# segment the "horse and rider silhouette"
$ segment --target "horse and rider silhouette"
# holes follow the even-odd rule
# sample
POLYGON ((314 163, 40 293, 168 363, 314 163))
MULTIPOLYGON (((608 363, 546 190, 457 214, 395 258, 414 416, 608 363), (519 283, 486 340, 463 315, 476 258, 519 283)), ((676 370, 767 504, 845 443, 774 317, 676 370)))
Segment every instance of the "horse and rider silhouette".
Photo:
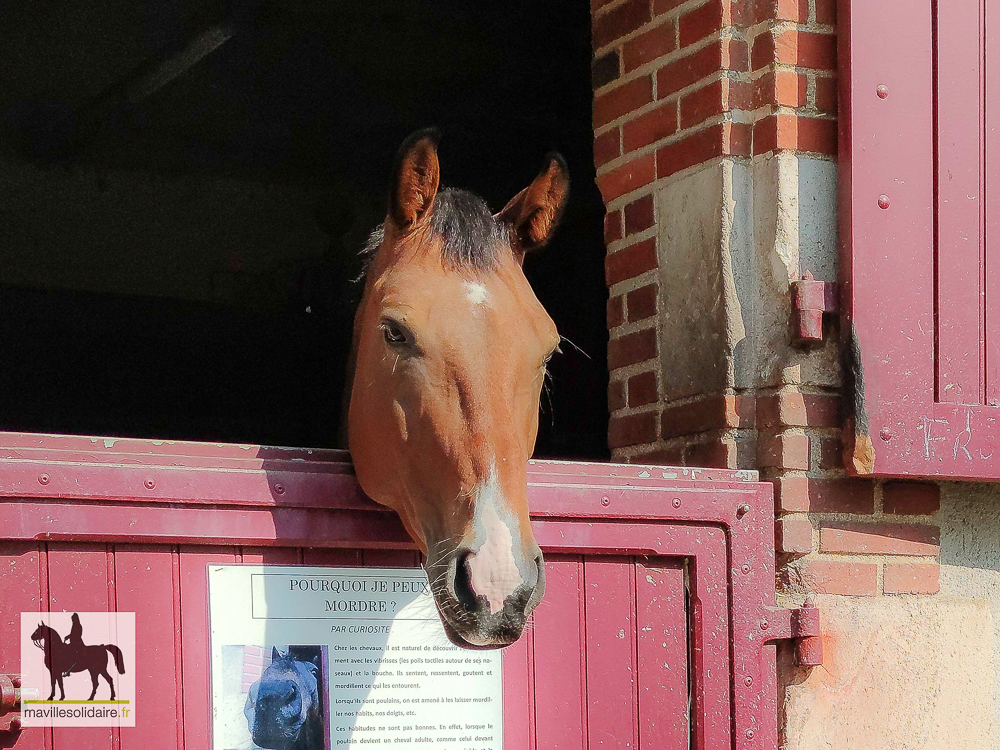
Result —
POLYGON ((73 673, 90 671, 93 688, 88 700, 94 700, 99 686, 98 677, 103 675, 110 688, 110 700, 115 700, 115 690, 113 681, 107 670, 108 654, 113 655, 118 674, 125 674, 125 669, 122 651, 116 644, 86 645, 82 639, 83 628, 78 613, 73 613, 70 632, 64 640, 55 629, 40 622, 38 626, 31 636, 33 643, 44 651, 44 663, 50 674, 51 688, 50 701, 54 699, 57 683, 60 691, 60 700, 66 700, 63 678, 73 673))

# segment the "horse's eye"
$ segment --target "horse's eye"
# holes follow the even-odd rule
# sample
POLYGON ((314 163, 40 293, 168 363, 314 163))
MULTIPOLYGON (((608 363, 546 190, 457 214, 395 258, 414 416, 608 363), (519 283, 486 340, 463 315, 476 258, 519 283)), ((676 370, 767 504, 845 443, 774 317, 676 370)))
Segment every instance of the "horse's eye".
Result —
POLYGON ((385 341, 391 345, 398 345, 405 344, 407 340, 406 334, 397 323, 389 320, 382 321, 381 327, 385 341))

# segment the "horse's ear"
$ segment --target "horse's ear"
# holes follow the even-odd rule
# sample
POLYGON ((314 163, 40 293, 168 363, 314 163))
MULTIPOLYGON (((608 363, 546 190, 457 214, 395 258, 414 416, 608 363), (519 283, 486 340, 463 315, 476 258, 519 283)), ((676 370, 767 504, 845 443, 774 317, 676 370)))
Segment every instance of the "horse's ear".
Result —
POLYGON ((440 170, 437 150, 440 134, 434 127, 414 132, 404 141, 397 155, 389 201, 389 214, 394 223, 402 229, 408 229, 416 225, 429 216, 440 183, 440 170))
POLYGON ((552 236, 562 216, 569 194, 569 177, 567 164, 560 154, 553 152, 546 157, 542 170, 530 185, 515 196, 497 215, 498 220, 510 226, 515 243, 514 254, 519 261, 523 260, 524 253, 544 246, 552 236))
POLYGON ((281 658, 281 656, 279 652, 275 646, 272 646, 272 660, 277 660, 281 658))

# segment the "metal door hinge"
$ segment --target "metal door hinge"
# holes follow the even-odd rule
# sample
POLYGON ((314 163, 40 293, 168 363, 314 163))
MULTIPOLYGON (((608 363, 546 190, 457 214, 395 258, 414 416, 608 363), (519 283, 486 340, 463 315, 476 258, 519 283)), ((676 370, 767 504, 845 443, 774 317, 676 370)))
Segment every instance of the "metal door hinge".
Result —
POLYGON ((9 739, 17 735, 21 728, 21 716, 20 712, 21 696, 21 675, 0 674, 0 739, 9 739))
POLYGON ((768 608, 764 617, 761 621, 761 629, 766 631, 765 642, 773 642, 788 639, 794 643, 796 663, 802 666, 817 666, 823 663, 823 650, 819 610, 815 607, 811 598, 807 598, 803 606, 796 609, 768 608))
POLYGON ((792 345, 803 347, 821 343, 824 337, 823 315, 839 312, 839 292, 837 283, 814 280, 811 272, 807 270, 803 274, 802 280, 791 282, 792 294, 792 345))

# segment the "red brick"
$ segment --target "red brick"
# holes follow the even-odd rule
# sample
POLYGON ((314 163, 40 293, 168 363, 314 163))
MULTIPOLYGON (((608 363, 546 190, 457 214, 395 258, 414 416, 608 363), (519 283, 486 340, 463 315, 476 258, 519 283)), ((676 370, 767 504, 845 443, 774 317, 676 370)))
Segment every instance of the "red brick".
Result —
POLYGON ((609 287, 624 280, 635 277, 657 267, 656 238, 650 238, 643 241, 609 254, 605 257, 606 282, 609 287))
POLYGON ((624 207, 624 223, 626 235, 634 234, 649 228, 654 225, 654 204, 652 195, 646 195, 629 204, 624 207))
POLYGON ((883 581, 884 594, 937 594, 940 588, 939 581, 940 566, 935 564, 886 564, 883 581))
POLYGON ((701 130, 681 140, 663 147, 656 154, 656 166, 658 178, 666 177, 689 167, 706 162, 723 154, 723 127, 721 123, 701 130))
POLYGON ((812 553, 812 525, 807 515, 803 514, 796 514, 780 518, 776 523, 776 551, 785 554, 797 554, 802 555, 812 553))
POLYGON ((621 155, 620 136, 619 128, 616 127, 594 138, 594 154, 595 166, 599 167, 621 155))
POLYGON ((653 9, 654 15, 659 15, 664 14, 672 10, 686 2, 688 0, 653 0, 653 9))
POLYGON ((641 452, 629 458, 627 462, 635 464, 649 464, 665 466, 680 466, 683 461, 683 448, 679 447, 672 447, 670 448, 658 449, 646 452, 641 452))
POLYGON ((599 10, 606 5, 612 2, 614 0, 591 0, 591 9, 593 14, 596 15, 599 10))
POLYGON ((624 299, 624 295, 617 295, 609 298, 607 305, 607 323, 609 329, 615 328, 625 322, 624 299))
POLYGON ((776 498, 777 508, 783 512, 845 513, 860 514, 872 514, 874 510, 874 485, 871 480, 859 479, 816 479, 799 476, 789 477, 778 478, 776 485, 776 498))
POLYGON ((687 446, 684 453, 686 466, 722 468, 736 468, 736 445, 734 440, 721 438, 702 443, 697 443, 687 446))
POLYGON ((833 35, 793 30, 782 31, 774 38, 774 55, 777 62, 801 67, 828 70, 836 70, 837 57, 836 52, 836 40, 833 35))
POLYGON ((758 422, 762 427, 790 426, 795 427, 839 427, 839 397, 819 394, 805 394, 795 391, 782 391, 774 395, 757 398, 758 422))
POLYGON ((598 176, 596 180, 598 186, 606 203, 653 182, 656 177, 656 164, 655 155, 651 153, 636 158, 610 171, 598 176))
POLYGON ((797 469, 808 470, 810 463, 809 459, 810 443, 809 437, 805 435, 782 434, 775 436, 761 436, 758 441, 758 459, 760 466, 772 468, 797 469))
POLYGON ((624 123, 623 128, 623 142, 626 153, 646 146, 671 135, 677 130, 677 101, 671 101, 664 105, 652 110, 624 123))
POLYGON ((766 153, 777 149, 777 117, 773 115, 757 121, 753 126, 753 153, 756 155, 766 153))
POLYGON ((672 94, 697 82, 717 72, 722 69, 723 55, 723 44, 721 40, 713 42, 686 56, 664 66, 657 71, 657 99, 665 99, 672 94))
POLYGON ((650 5, 649 0, 627 0, 624 3, 596 16, 592 23, 592 43, 595 50, 605 46, 616 40, 626 36, 651 20, 650 5))
POLYGON ((723 28, 723 5, 722 0, 710 0, 705 4, 692 10, 681 17, 679 23, 680 47, 689 46, 712 34, 717 33, 723 28))
POLYGON ((642 76, 625 83, 595 97, 593 105, 593 126, 598 128, 639 108, 653 100, 652 85, 652 78, 648 76, 642 76))
POLYGON ((628 397, 628 403, 630 407, 637 407, 647 405, 658 401, 658 392, 656 375, 653 371, 638 374, 629 378, 627 387, 628 397))
POLYGON ((753 108, 753 85, 748 82, 726 78, 722 80, 724 84, 723 94, 726 107, 731 110, 737 109, 744 110, 753 108))
POLYGON ((751 85, 744 82, 724 78, 713 82, 683 96, 680 102, 681 128, 692 127, 706 120, 731 110, 753 108, 753 90, 751 85))
POLYGON ((749 48, 747 42, 741 39, 732 38, 724 41, 722 49, 722 67, 726 70, 738 72, 747 72, 750 70, 749 65, 749 48))
POLYGON ((807 89, 808 81, 806 76, 790 71, 779 70, 766 73, 757 80, 754 102, 755 106, 778 105, 796 108, 807 105, 807 89))
POLYGON ((677 48, 675 24, 671 21, 667 21, 625 42, 622 48, 622 61, 626 74, 658 58, 673 52, 677 48))
POLYGON ((845 562, 826 560, 811 560, 802 564, 798 571, 801 582, 807 591, 818 593, 869 596, 877 594, 877 564, 845 562))
POLYGON ((605 244, 608 245, 622 238, 623 232, 622 215, 619 210, 606 212, 604 223, 604 234, 605 244))
POLYGON ((752 108, 756 109, 763 106, 776 104, 776 96, 775 71, 768 71, 757 77, 753 83, 753 89, 752 108))
POLYGON ((680 103, 681 128, 687 128, 696 125, 710 118, 721 115, 724 110, 724 82, 719 79, 682 97, 680 103))
POLYGON ((673 405, 664 409, 661 419, 661 435, 665 439, 719 429, 751 428, 755 425, 753 399, 742 396, 717 394, 704 397, 688 403, 673 405))
POLYGON ((608 352, 609 370, 613 370, 633 364, 655 358, 657 354, 657 339, 655 329, 649 328, 620 337, 611 339, 608 345, 608 352))
POLYGON ((752 153, 752 126, 744 123, 739 123, 727 122, 723 124, 723 153, 726 154, 740 156, 750 156, 752 153))
POLYGON ((596 58, 592 63, 592 85, 595 90, 602 87, 615 80, 619 77, 621 68, 619 51, 614 49, 607 53, 596 58))
POLYGON ((783 20, 794 21, 800 23, 807 23, 809 18, 809 4, 808 0, 777 0, 775 20, 783 20))
POLYGON ((637 321, 651 317, 656 314, 657 302, 657 284, 649 284, 628 293, 626 303, 628 319, 631 323, 637 321))
POLYGON ((754 7, 754 22, 760 22, 766 20, 772 20, 776 18, 776 4, 777 0, 755 0, 754 7))
POLYGON ((778 149, 792 150, 821 153, 828 155, 837 155, 837 122, 832 120, 781 114, 763 118, 754 124, 753 146, 754 154, 759 154, 778 149))
POLYGON ((824 552, 860 554, 915 555, 936 556, 940 550, 939 542, 940 536, 938 527, 910 524, 865 524, 844 522, 824 525, 821 530, 820 550, 824 552))
POLYGON ((723 5, 728 17, 723 18, 725 25, 733 25, 742 28, 746 28, 754 24, 753 10, 753 0, 730 0, 727 6, 723 5))
POLYGON ((890 481, 883 486, 883 511, 888 514, 907 515, 934 515, 940 510, 940 486, 931 483, 900 481, 890 481))
POLYGON ((816 107, 819 111, 830 114, 836 114, 838 98, 837 81, 836 77, 817 77, 816 82, 816 107))
POLYGON ((653 412, 644 412, 644 413, 622 416, 614 416, 609 419, 608 440, 611 449, 634 445, 638 445, 655 442, 656 438, 657 413, 653 412))
POLYGON ((755 37, 752 44, 751 59, 751 70, 758 70, 773 64, 775 57, 775 44, 772 32, 768 31, 764 31, 755 37))
POLYGON ((609 411, 612 412, 626 408, 626 386, 625 381, 619 380, 609 381, 608 393, 609 411))
POLYGON ((816 22, 825 25, 836 25, 837 9, 837 0, 815 0, 816 8, 816 22))
POLYGON ((820 455, 818 468, 827 470, 844 469, 842 454, 843 450, 843 444, 839 438, 829 438, 823 437, 820 442, 820 455))
POLYGON ((784 118, 795 121, 795 138, 794 145, 786 146, 798 151, 820 153, 828 155, 837 155, 837 124, 835 120, 804 117, 779 116, 778 120, 779 134, 779 146, 782 142, 782 130, 784 118))

